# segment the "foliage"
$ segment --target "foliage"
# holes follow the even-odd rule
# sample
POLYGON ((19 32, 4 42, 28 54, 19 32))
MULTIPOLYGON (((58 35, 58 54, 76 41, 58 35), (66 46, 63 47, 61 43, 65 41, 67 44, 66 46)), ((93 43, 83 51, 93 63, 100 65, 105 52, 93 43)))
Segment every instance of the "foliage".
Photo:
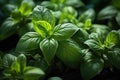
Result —
POLYGON ((104 0, 95 0, 97 1, 91 0, 87 1, 81 0, 41 0, 43 1, 35 0, 12 0, 14 1, 4 0, 5 1, 0 0, 0 19, 4 19, 0 21, 0 64, 1 80, 47 80, 45 79, 52 80, 61 80, 65 78, 57 75, 63 74, 62 75, 66 74, 66 72, 71 73, 68 71, 72 69, 78 71, 81 76, 83 80, 90 80, 101 74, 101 73, 106 67, 114 72, 114 69, 120 70, 120 31, 120 0, 114 0, 108 1, 106 5, 103 5, 104 0), (14 43, 14 41, 8 40, 13 36, 15 39, 14 35, 17 35, 17 43, 9 50, 3 51, 1 48, 4 44, 5 48, 9 47, 7 43, 14 43), (57 74, 55 76, 54 72, 57 74), (96 6, 100 5, 101 7, 96 6))

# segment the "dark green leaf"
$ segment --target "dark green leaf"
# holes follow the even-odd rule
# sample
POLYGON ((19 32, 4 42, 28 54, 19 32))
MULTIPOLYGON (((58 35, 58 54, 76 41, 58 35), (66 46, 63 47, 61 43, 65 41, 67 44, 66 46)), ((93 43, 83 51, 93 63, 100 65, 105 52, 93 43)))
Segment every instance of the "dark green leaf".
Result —
POLYGON ((113 51, 109 51, 107 55, 109 62, 114 66, 119 69, 120 69, 120 49, 119 48, 115 48, 113 51))
POLYGON ((95 16, 95 12, 94 9, 91 8, 87 10, 79 16, 79 21, 85 22, 85 20, 89 19, 94 20, 95 16))
POLYGON ((29 32, 27 33, 21 37, 17 45, 16 50, 17 51, 27 51, 34 50, 38 48, 39 48, 39 42, 41 41, 41 37, 35 32, 29 32))
POLYGON ((33 0, 23 0, 20 6, 19 11, 20 11, 22 15, 27 16, 29 13, 30 15, 30 11, 31 12, 34 5, 34 4, 33 0))
POLYGON ((67 65, 73 68, 78 67, 80 65, 81 57, 82 53, 80 48, 77 44, 77 43, 69 39, 70 40, 66 40, 59 42, 59 44, 58 49, 56 53, 57 53, 57 57, 67 65))
POLYGON ((80 71, 81 69, 81 74, 84 80, 89 80, 96 76, 96 75, 100 74, 100 73, 102 70, 104 66, 104 64, 102 60, 96 59, 92 59, 90 60, 89 60, 85 62, 82 64, 81 63, 80 71))
POLYGON ((6 19, 4 23, 1 25, 0 30, 0 40, 3 40, 7 38, 16 32, 15 31, 15 30, 17 26, 16 25, 17 23, 12 20, 14 19, 9 18, 7 19, 6 19))
POLYGON ((89 80, 97 75, 102 71, 103 67, 103 63, 100 61, 94 61, 96 60, 88 62, 87 62, 81 65, 81 74, 84 80, 89 80))
POLYGON ((71 23, 66 23, 58 25, 54 28, 53 38, 55 38, 57 40, 64 40, 69 38, 73 36, 79 29, 77 26, 71 23))
POLYGON ((17 57, 11 54, 6 54, 3 58, 3 62, 2 62, 4 67, 10 67, 15 60, 16 62, 17 57))
POLYGON ((51 11, 46 8, 42 6, 36 6, 33 10, 32 17, 33 15, 33 20, 35 21, 42 20, 48 22, 53 28, 55 25, 55 18, 52 14, 51 11))
POLYGON ((101 47, 99 43, 100 42, 95 41, 97 40, 90 39, 84 42, 88 47, 89 45, 89 48, 96 51, 101 49, 101 47))
POLYGON ((116 17, 116 20, 120 27, 120 12, 119 12, 116 17))
POLYGON ((104 25, 97 24, 93 24, 91 30, 91 32, 94 32, 99 34, 103 36, 105 35, 106 36, 110 30, 110 28, 108 26, 104 25))
POLYGON ((104 8, 99 12, 98 17, 99 20, 104 19, 109 19, 115 16, 117 13, 118 12, 115 7, 111 6, 108 6, 104 8))
POLYGON ((77 7, 83 7, 84 5, 84 3, 80 0, 65 0, 65 4, 70 6, 77 7))
POLYGON ((50 38, 52 39, 44 39, 44 40, 40 42, 40 48, 42 51, 45 58, 45 59, 48 63, 52 61, 55 55, 56 51, 58 47, 58 42, 54 39, 50 38))
POLYGON ((24 69, 24 74, 23 75, 25 80, 37 80, 35 79, 39 80, 37 79, 45 74, 40 68, 30 67, 26 67, 25 71, 24 69))

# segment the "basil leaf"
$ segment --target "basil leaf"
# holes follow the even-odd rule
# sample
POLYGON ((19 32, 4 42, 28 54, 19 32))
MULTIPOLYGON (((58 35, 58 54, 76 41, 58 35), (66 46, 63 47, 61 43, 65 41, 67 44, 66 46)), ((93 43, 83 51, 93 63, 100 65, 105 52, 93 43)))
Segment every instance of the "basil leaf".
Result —
POLYGON ((119 33, 118 35, 117 31, 112 30, 114 31, 109 32, 104 43, 107 48, 111 48, 116 45, 119 41, 119 33))
POLYGON ((20 73, 23 74, 24 70, 26 67, 26 56, 24 54, 20 54, 17 58, 17 62, 19 63, 20 67, 20 73))
POLYGON ((52 61, 55 55, 56 51, 58 47, 58 42, 54 39, 50 38, 52 39, 44 39, 44 40, 40 42, 40 49, 41 49, 46 61, 49 63, 52 61))
POLYGON ((101 35, 102 33, 102 37, 104 34, 106 36, 110 30, 110 28, 108 26, 104 25, 97 24, 93 24, 91 30, 91 32, 93 32, 97 33, 101 35))
POLYGON ((48 38, 51 34, 52 36, 53 31, 52 30, 53 28, 52 27, 48 22, 44 21, 37 21, 35 22, 34 23, 34 27, 35 31, 39 34, 44 38, 46 38, 48 35, 48 38))
POLYGON ((89 48, 95 51, 97 51, 101 49, 101 45, 99 44, 100 43, 93 39, 88 39, 88 40, 84 42, 88 47, 89 45, 89 48))
POLYGON ((5 20, 5 23, 4 21, 0 28, 0 40, 3 40, 7 38, 15 33, 15 30, 17 26, 16 25, 17 23, 12 20, 14 19, 11 18, 9 18, 5 20))
POLYGON ((60 41, 59 44, 56 54, 59 59, 65 63, 63 64, 65 64, 70 67, 73 68, 75 68, 79 66, 80 65, 81 57, 82 53, 80 48, 77 44, 77 43, 72 40, 68 39, 69 40, 60 41))
POLYGON ((55 25, 55 18, 52 14, 51 11, 46 8, 42 6, 38 6, 38 4, 33 10, 32 14, 33 18, 33 20, 37 21, 42 20, 48 22, 53 28, 55 25))
POLYGON ((84 22, 85 22, 85 20, 89 19, 94 20, 95 16, 95 12, 94 9, 91 8, 87 10, 79 16, 79 21, 84 22))
POLYGON ((42 72, 44 71, 39 68, 31 67, 26 67, 24 71, 24 72, 23 76, 25 80, 38 80, 39 78, 40 77, 44 75, 46 73, 42 72))
POLYGON ((117 68, 120 69, 120 49, 118 48, 116 48, 112 51, 108 51, 108 52, 107 56, 110 63, 117 68))
POLYGON ((6 67, 10 68, 10 67, 15 60, 16 62, 17 57, 11 54, 8 54, 4 55, 4 56, 2 61, 4 62, 2 62, 4 67, 6 67))
POLYGON ((96 75, 100 74, 100 73, 102 70, 104 66, 104 64, 102 60, 96 59, 93 59, 89 60, 81 64, 80 68, 81 74, 84 80, 89 80, 96 76, 96 75))
POLYGON ((20 6, 19 11, 20 11, 22 15, 27 16, 29 13, 30 15, 30 11, 31 12, 34 5, 34 4, 33 0, 23 0, 20 6))
POLYGON ((47 80, 64 80, 62 78, 58 77, 51 77, 47 80))
POLYGON ((119 12, 116 17, 115 17, 117 22, 119 25, 120 27, 120 12, 119 12))
POLYGON ((84 3, 80 0, 65 0, 65 5, 77 7, 83 7, 84 5, 84 3))
POLYGON ((115 16, 117 13, 118 12, 115 7, 111 6, 108 6, 104 8, 98 13, 98 18, 99 20, 104 19, 109 19, 115 16))
POLYGON ((21 37, 16 47, 16 51, 27 51, 34 50, 40 47, 38 46, 40 45, 38 45, 41 40, 41 37, 35 32, 29 32, 27 33, 21 37))
POLYGON ((73 36, 79 29, 77 26, 71 23, 65 23, 63 24, 57 25, 54 29, 53 38, 57 40, 64 40, 69 38, 73 36))

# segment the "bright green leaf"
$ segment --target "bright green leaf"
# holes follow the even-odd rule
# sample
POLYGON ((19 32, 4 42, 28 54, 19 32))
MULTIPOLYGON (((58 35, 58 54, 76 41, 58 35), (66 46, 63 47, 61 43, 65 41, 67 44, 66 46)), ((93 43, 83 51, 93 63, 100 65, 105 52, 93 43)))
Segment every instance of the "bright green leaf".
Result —
POLYGON ((45 59, 48 63, 52 61, 55 55, 56 51, 58 47, 58 42, 54 39, 50 38, 52 39, 44 39, 44 40, 40 42, 40 48, 42 51, 45 58, 45 59))
POLYGON ((46 21, 35 21, 34 24, 34 28, 37 33, 41 35, 39 36, 42 36, 43 38, 50 37, 48 36, 52 35, 53 31, 51 30, 53 29, 51 25, 46 21))
POLYGON ((84 28, 85 30, 89 30, 92 26, 92 22, 91 19, 86 19, 85 21, 84 28))
POLYGON ((39 42, 41 41, 41 37, 35 32, 29 32, 27 33, 21 37, 17 45, 16 50, 17 51, 28 51, 33 50, 39 48, 39 42))
POLYGON ((29 13, 30 15, 30 11, 31 12, 34 5, 34 4, 33 0, 23 0, 20 6, 19 11, 20 11, 22 15, 27 16, 29 13))
POLYGON ((57 57, 67 65, 73 68, 75 68, 79 66, 80 65, 81 57, 82 53, 80 48, 77 43, 72 40, 69 39, 69 40, 60 41, 59 44, 58 49, 56 53, 57 57))
POLYGON ((42 6, 38 6, 38 4, 33 10, 32 14, 34 22, 35 21, 40 21, 38 20, 42 21, 40 20, 48 22, 53 28, 55 25, 55 18, 52 14, 51 11, 46 8, 42 6))
POLYGON ((114 31, 109 32, 104 43, 107 48, 111 48, 116 45, 119 41, 119 33, 118 35, 117 31, 112 30, 114 31))
POLYGON ((17 62, 19 63, 20 67, 20 73, 23 74, 24 70, 26 67, 26 56, 24 54, 20 54, 17 58, 17 62))
POLYGON ((53 38, 57 40, 64 40, 69 38, 73 36, 79 29, 77 26, 71 23, 65 23, 63 24, 57 25, 54 29, 53 38))

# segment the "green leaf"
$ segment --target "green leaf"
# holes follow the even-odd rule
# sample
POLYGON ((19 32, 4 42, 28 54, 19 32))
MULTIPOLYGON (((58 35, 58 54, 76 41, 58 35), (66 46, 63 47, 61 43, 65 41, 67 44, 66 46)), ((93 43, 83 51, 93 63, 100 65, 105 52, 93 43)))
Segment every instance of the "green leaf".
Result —
POLYGON ((13 62, 11 66, 11 71, 15 74, 19 74, 21 72, 20 67, 20 65, 17 60, 13 62))
POLYGON ((110 33, 110 28, 108 26, 104 25, 97 24, 93 24, 91 30, 91 32, 99 33, 97 34, 104 36, 105 38, 108 33, 109 31, 110 33))
POLYGON ((22 15, 27 16, 29 13, 30 15, 30 11, 31 12, 34 5, 34 4, 33 0, 23 0, 20 6, 19 11, 20 11, 22 15))
POLYGON ((14 19, 10 18, 7 18, 5 21, 5 23, 4 21, 0 28, 0 40, 3 40, 9 37, 15 33, 15 30, 17 26, 16 25, 17 23, 12 20, 14 19))
POLYGON ((25 80, 38 80, 39 78, 40 77, 44 75, 45 74, 40 68, 30 67, 26 67, 25 71, 24 69, 24 74, 23 75, 25 80))
POLYGON ((117 31, 112 30, 114 31, 109 32, 104 43, 107 48, 111 48, 116 45, 119 41, 119 33, 118 35, 117 31))
POLYGON ((64 64, 68 65, 69 67, 74 68, 78 67, 80 65, 81 57, 82 53, 80 48, 77 43, 72 40, 68 39, 69 40, 60 41, 59 44, 56 54, 59 59, 64 62, 64 64))
POLYGON ((92 27, 92 23, 91 19, 86 19, 84 26, 85 31, 86 30, 88 30, 92 27))
POLYGON ((34 22, 35 21, 39 21, 40 20, 48 22, 53 28, 55 25, 55 17, 52 15, 51 11, 46 8, 42 6, 38 6, 38 4, 33 10, 32 14, 34 22))
POLYGON ((72 39, 76 41, 81 47, 82 49, 84 45, 84 42, 88 39, 89 35, 87 31, 82 28, 78 28, 80 29, 72 36, 72 39))
POLYGON ((7 54, 6 55, 5 54, 3 58, 3 62, 2 62, 4 67, 10 67, 15 60, 16 62, 17 57, 11 54, 7 54))
POLYGON ((118 48, 116 48, 112 51, 108 51, 107 56, 110 63, 117 68, 120 69, 120 49, 118 48))
POLYGON ((21 37, 16 47, 16 51, 27 51, 34 50, 38 48, 39 48, 39 42, 41 41, 41 37, 35 32, 29 32, 27 33, 21 37))
POLYGON ((23 17, 18 9, 15 9, 11 14, 11 19, 12 17, 14 21, 19 22, 23 19, 23 17))
POLYGON ((65 5, 76 7, 83 7, 84 5, 84 3, 80 0, 65 0, 65 5))
POLYGON ((96 75, 100 74, 100 73, 102 70, 104 66, 104 64, 102 60, 96 59, 92 59, 87 61, 83 63, 82 63, 80 68, 81 74, 84 80, 89 80, 96 76, 96 75))
POLYGON ((50 1, 43 1, 41 4, 41 5, 46 7, 47 8, 51 9, 52 10, 57 10, 58 8, 57 4, 53 3, 50 1))
POLYGON ((94 9, 91 8, 87 10, 79 16, 79 21, 85 22, 85 20, 89 19, 94 20, 95 16, 95 12, 94 9))
POLYGON ((19 63, 20 67, 20 73, 23 74, 24 70, 26 67, 26 56, 24 54, 20 54, 17 58, 17 62, 19 63))
POLYGON ((52 61, 55 55, 56 51, 58 47, 58 42, 54 39, 50 38, 52 39, 44 39, 44 40, 40 42, 40 49, 41 49, 46 61, 49 63, 52 61))
POLYGON ((50 37, 53 33, 53 29, 51 25, 46 21, 35 21, 34 24, 34 28, 37 33, 41 35, 40 36, 44 37, 42 38, 50 37))
POLYGON ((98 43, 97 41, 92 39, 88 39, 88 40, 84 42, 88 47, 89 45, 89 48, 95 51, 97 51, 101 49, 101 45, 100 47, 99 41, 98 43))
POLYGON ((57 40, 64 40, 69 38, 73 36, 79 29, 77 26, 71 23, 65 23, 63 24, 57 25, 54 29, 53 38, 57 40))
POLYGON ((58 77, 51 77, 47 80, 64 80, 62 78, 58 77))
POLYGON ((104 8, 98 13, 98 18, 99 20, 104 19, 109 19, 115 16, 116 16, 117 12, 118 12, 115 7, 111 6, 108 6, 104 8))
POLYGON ((120 12, 119 12, 116 17, 115 17, 117 22, 119 25, 120 27, 120 12))

